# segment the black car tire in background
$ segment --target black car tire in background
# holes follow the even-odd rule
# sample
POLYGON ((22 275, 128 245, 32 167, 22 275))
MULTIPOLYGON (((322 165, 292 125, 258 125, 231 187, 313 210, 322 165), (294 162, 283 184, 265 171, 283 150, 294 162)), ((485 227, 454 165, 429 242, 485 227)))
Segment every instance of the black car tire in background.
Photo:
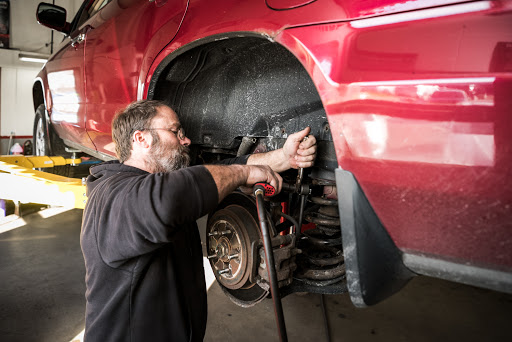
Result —
MULTIPOLYGON (((33 152, 35 156, 61 156, 67 158, 71 158, 72 154, 66 151, 64 142, 53 131, 52 127, 48 123, 46 119, 46 109, 44 104, 40 104, 36 110, 35 115, 33 133, 33 152)), ((88 175, 89 165, 80 165, 76 166, 68 165, 58 166, 51 168, 38 169, 41 171, 47 172, 67 177, 83 177, 88 175)))
POLYGON ((35 156, 50 156, 49 136, 46 122, 45 113, 45 107, 42 103, 37 109, 35 115, 33 133, 33 151, 35 156))

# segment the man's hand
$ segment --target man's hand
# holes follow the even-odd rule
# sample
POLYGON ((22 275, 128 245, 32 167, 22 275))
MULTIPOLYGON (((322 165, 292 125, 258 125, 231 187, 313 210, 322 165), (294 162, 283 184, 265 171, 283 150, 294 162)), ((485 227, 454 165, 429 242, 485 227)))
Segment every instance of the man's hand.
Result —
POLYGON ((247 165, 268 165, 276 172, 280 172, 285 171, 291 168, 305 168, 313 166, 316 155, 316 140, 313 135, 309 135, 310 131, 309 126, 303 130, 290 135, 281 149, 276 150, 263 153, 252 154, 247 161, 247 165))
POLYGON ((241 190, 250 194, 255 183, 262 182, 268 183, 276 189, 276 193, 281 192, 282 182, 282 177, 268 166, 264 165, 230 165, 226 166, 222 165, 205 165, 204 167, 208 169, 214 180, 218 190, 219 202, 238 187, 247 187, 241 190))
POLYGON ((273 186, 276 190, 276 194, 281 191, 282 183, 283 181, 281 177, 278 173, 273 171, 269 166, 257 165, 247 165, 248 171, 248 175, 246 185, 244 186, 252 188, 255 183, 262 182, 267 183, 273 186))
POLYGON ((310 127, 306 127, 305 129, 290 135, 287 139, 282 149, 283 154, 285 159, 288 163, 290 168, 298 169, 299 168, 307 168, 313 166, 316 155, 316 140, 314 136, 309 134, 311 130, 310 127))

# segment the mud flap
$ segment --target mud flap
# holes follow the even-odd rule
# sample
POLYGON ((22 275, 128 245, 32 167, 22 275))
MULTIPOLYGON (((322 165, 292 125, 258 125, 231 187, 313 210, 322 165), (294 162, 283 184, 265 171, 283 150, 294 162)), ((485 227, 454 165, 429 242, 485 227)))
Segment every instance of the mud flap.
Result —
POLYGON ((336 172, 336 177, 342 233, 348 290, 353 304, 357 307, 364 307, 375 304, 390 296, 402 288, 415 274, 404 266, 401 253, 394 243, 372 208, 361 188, 352 173, 338 168, 336 172))

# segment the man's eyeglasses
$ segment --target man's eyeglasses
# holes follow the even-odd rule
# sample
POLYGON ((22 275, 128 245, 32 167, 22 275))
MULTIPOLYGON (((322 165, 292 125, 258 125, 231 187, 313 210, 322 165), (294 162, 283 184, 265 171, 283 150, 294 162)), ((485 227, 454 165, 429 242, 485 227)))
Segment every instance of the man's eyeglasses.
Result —
POLYGON ((171 132, 180 140, 184 140, 186 136, 185 133, 184 129, 181 126, 176 132, 175 130, 168 128, 148 128, 144 130, 163 130, 171 132))

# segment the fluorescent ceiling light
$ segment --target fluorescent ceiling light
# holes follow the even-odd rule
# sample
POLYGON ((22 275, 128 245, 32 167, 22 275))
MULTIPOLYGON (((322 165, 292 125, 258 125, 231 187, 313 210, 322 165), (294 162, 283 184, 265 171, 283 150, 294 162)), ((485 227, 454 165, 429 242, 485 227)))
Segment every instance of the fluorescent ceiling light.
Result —
POLYGON ((45 55, 31 54, 20 53, 19 56, 18 55, 20 61, 30 62, 37 63, 42 63, 42 64, 46 63, 48 58, 45 55))
POLYGON ((28 62, 43 63, 43 64, 46 63, 47 59, 32 57, 20 57, 18 58, 22 61, 28 62))

